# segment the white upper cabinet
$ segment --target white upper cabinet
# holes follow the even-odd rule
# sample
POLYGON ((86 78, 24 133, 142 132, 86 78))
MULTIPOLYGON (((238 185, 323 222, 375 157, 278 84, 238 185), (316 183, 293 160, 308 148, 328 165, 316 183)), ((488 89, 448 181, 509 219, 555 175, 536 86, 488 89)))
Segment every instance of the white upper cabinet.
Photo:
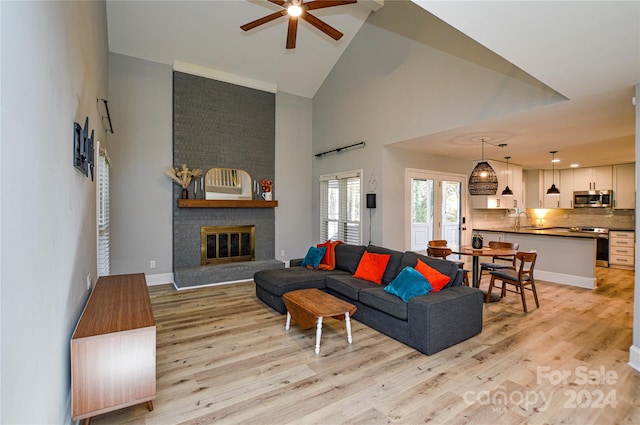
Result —
POLYGON ((511 163, 508 164, 508 171, 506 162, 487 160, 496 173, 498 180, 498 188, 495 195, 470 195, 472 207, 476 209, 508 209, 522 207, 523 200, 522 185, 522 167, 511 163), (502 196, 502 191, 506 188, 507 184, 514 194, 513 196, 502 196))
POLYGON ((612 166, 599 166, 601 167, 583 168, 577 168, 573 170, 574 176, 574 190, 577 191, 602 190, 611 190, 613 187, 613 170, 612 166))
POLYGON ((614 208, 619 209, 635 209, 636 178, 635 180, 635 165, 633 162, 632 164, 613 165, 613 191, 614 208))
MULTIPOLYGON (((543 208, 547 209, 558 208, 571 208, 571 202, 568 203, 563 200, 563 195, 573 197, 572 180, 573 175, 569 173, 571 184, 565 184, 563 180, 563 170, 546 170, 527 170, 524 172, 525 190, 526 197, 525 200, 525 208, 543 208), (560 196, 556 195, 547 195, 547 191, 553 184, 560 190, 560 196)), ((567 178, 565 174, 564 178, 567 178)))
POLYGON ((568 209, 573 207, 574 178, 573 169, 564 169, 560 171, 560 184, 559 188, 560 192, 559 202, 560 208, 564 208, 568 209))

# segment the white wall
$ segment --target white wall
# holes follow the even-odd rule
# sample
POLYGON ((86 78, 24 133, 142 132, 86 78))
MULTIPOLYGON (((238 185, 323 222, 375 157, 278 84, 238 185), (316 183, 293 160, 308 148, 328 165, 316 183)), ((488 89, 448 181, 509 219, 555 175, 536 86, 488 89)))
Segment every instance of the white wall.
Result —
POLYGON ((95 100, 107 96, 107 42, 105 2, 0 2, 1 14, 2 106, 1 209, 2 249, 1 290, 2 376, 1 423, 56 424, 70 422, 70 380, 69 349, 70 339, 87 297, 86 276, 96 279, 96 184, 72 167, 73 121, 83 124, 86 115, 97 140, 107 142, 95 100))
MULTIPOLYGON (((469 54, 472 42, 458 34, 411 2, 386 2, 383 8, 371 14, 313 99, 313 151, 319 152, 364 140, 367 144, 365 148, 326 157, 314 162, 314 182, 320 174, 363 167, 366 193, 368 180, 373 173, 377 180, 378 207, 373 218, 373 243, 399 249, 405 247, 398 237, 403 214, 390 191, 403 191, 390 181, 405 172, 403 164, 384 165, 388 153, 383 146, 390 144, 560 100, 556 93, 522 76, 520 71, 497 56, 469 54), (454 52, 445 52, 437 48, 440 39, 445 36, 456 41, 454 52), (406 21, 411 21, 416 30, 410 33, 406 21), (396 177, 386 176, 388 172, 396 173, 396 177)), ((438 171, 450 171, 448 162, 437 161, 438 171)), ((314 202, 319 198, 318 185, 314 183, 314 202)), ((314 224, 319 220, 317 207, 314 203, 314 224)), ((319 226, 314 226, 314 237, 319 237, 319 226)), ((365 213, 363 228, 368 227, 368 217, 365 213)), ((426 168, 417 163, 414 168, 426 168)))
POLYGON ((164 283, 172 281, 172 182, 164 173, 173 164, 172 135, 172 104, 173 82, 172 67, 110 52, 109 57, 109 104, 115 133, 110 136, 111 178, 111 273, 116 274, 145 272, 149 283, 159 274, 164 283), (156 260, 156 268, 150 269, 150 260, 156 260))
MULTIPOLYGON (((408 168, 437 171, 467 175, 472 168, 472 162, 454 158, 415 152, 394 148, 385 148, 385 155, 383 167, 384 172, 383 191, 385 195, 382 200, 382 208, 385 213, 385 218, 383 223, 384 241, 384 246, 403 251, 408 249, 409 244, 406 238, 405 222, 406 218, 405 179, 405 170, 408 168)), ((467 209, 462 215, 468 217, 468 204, 467 209)))
POLYGON ((275 211, 275 237, 276 241, 275 252, 276 258, 283 261, 295 258, 303 258, 312 242, 312 225, 311 192, 312 176, 310 172, 312 168, 311 131, 312 107, 310 99, 280 92, 276 96, 276 130, 274 191, 279 204, 275 211))

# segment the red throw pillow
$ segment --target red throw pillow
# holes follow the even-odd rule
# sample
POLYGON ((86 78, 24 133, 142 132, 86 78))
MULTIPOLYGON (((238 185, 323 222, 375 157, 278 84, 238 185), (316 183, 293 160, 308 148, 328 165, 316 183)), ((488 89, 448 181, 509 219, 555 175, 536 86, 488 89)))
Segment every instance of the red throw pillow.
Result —
POLYGON ((451 278, 448 276, 441 273, 435 269, 431 267, 419 259, 418 260, 416 265, 414 268, 419 272, 426 278, 433 288, 435 292, 439 291, 448 284, 451 278))
POLYGON ((324 264, 326 265, 330 264, 330 257, 331 241, 329 240, 324 243, 318 244, 317 243, 317 248, 322 248, 323 246, 326 250, 324 255, 320 262, 320 264, 324 264))
POLYGON ((357 278, 360 278, 371 281, 375 283, 380 284, 390 258, 390 254, 376 254, 365 251, 353 276, 357 278))

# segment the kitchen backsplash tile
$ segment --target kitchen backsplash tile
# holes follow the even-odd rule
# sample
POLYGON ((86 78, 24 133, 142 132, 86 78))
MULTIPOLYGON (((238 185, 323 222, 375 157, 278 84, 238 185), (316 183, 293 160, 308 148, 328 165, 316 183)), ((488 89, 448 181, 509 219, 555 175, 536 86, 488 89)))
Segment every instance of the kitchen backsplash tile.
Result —
MULTIPOLYGON (((594 208, 592 209, 527 209, 526 212, 529 218, 525 218, 524 214, 520 214, 520 222, 522 226, 531 225, 541 225, 547 227, 599 227, 615 229, 626 229, 633 230, 635 226, 635 210, 616 210, 608 208, 594 208)), ((480 228, 491 228, 510 227, 515 225, 515 217, 509 217, 505 210, 475 209, 471 211, 473 227, 480 228)))

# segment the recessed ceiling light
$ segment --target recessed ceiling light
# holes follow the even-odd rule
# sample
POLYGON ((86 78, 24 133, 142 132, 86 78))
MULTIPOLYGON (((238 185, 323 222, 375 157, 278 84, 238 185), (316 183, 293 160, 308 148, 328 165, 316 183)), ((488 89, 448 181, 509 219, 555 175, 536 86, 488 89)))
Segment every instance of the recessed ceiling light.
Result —
POLYGON ((579 167, 579 164, 575 163, 573 164, 571 164, 570 167, 574 168, 579 167))

